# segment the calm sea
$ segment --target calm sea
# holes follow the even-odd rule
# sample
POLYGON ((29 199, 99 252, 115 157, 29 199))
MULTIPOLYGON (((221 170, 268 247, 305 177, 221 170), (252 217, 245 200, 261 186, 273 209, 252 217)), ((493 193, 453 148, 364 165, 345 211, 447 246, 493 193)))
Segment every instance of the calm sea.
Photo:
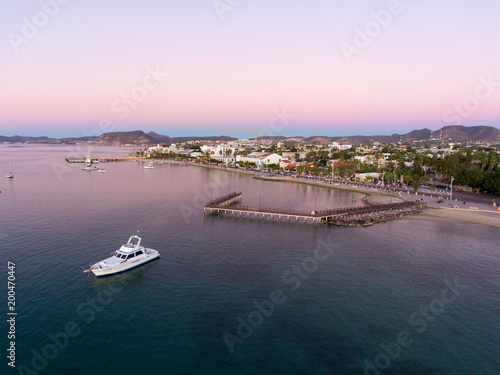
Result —
MULTIPOLYGON (((69 146, 0 145, 0 213, 2 342, 0 373, 47 374, 461 374, 500 374, 500 329, 500 230, 486 226, 399 220, 367 228, 300 225, 203 216, 202 203, 233 190, 243 191, 243 204, 310 210, 359 204, 363 194, 321 189, 312 186, 254 180, 247 176, 191 166, 158 163, 154 170, 144 170, 144 162, 103 163, 106 173, 80 171, 82 164, 70 165, 63 160, 68 156, 84 156, 87 150, 69 146), (145 246, 159 250, 162 258, 119 276, 97 279, 84 275, 81 268, 106 257, 138 230, 145 246), (7 260, 16 263, 15 369, 9 367, 7 308, 7 260), (5 176, 11 163, 15 178, 9 181, 5 176)), ((94 147, 91 156, 126 155, 131 148, 94 147)))

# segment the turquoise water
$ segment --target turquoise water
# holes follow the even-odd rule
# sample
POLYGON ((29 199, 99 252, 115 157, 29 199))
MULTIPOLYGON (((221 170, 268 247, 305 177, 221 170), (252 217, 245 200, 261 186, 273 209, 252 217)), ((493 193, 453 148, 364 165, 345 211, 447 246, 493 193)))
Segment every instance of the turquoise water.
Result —
MULTIPOLYGON (((377 374, 498 374, 500 345, 500 274, 499 229, 485 226, 401 220, 366 228, 299 225, 203 216, 201 203, 231 190, 243 191, 243 204, 309 209, 359 204, 363 194, 321 189, 311 186, 254 180, 247 176, 189 166, 164 164, 145 171, 142 163, 105 163, 106 173, 80 171, 81 165, 70 166, 62 160, 75 149, 68 146, 0 145, 1 174, 7 173, 11 158, 15 177, 12 181, 0 176, 0 237, 2 264, 1 310, 7 313, 7 261, 16 262, 16 370, 9 367, 4 357, 0 373, 79 374, 377 374), (160 259, 121 275, 97 279, 83 275, 81 267, 104 258, 139 230, 144 245, 161 251, 160 259)), ((91 156, 124 155, 128 148, 94 148, 91 156)), ((8 349, 6 333, 1 342, 8 349)))

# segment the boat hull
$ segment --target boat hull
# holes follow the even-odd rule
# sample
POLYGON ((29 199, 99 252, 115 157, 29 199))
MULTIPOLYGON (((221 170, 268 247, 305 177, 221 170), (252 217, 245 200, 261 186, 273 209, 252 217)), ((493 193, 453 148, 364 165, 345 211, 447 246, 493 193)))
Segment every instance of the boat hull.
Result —
POLYGON ((113 267, 102 269, 92 268, 91 271, 98 277, 111 275, 124 272, 137 267, 154 260, 159 258, 160 254, 156 251, 155 253, 130 262, 123 263, 113 267))

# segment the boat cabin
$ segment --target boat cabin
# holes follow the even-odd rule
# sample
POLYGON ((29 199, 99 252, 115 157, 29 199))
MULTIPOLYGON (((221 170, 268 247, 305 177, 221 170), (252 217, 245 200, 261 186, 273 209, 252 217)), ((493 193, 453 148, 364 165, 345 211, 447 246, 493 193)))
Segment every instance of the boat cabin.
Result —
POLYGON ((114 257, 124 260, 130 259, 145 253, 144 247, 140 246, 141 238, 137 236, 131 236, 126 244, 122 245, 120 249, 113 254, 114 257))
POLYGON ((124 254, 119 251, 116 251, 113 255, 117 258, 124 260, 130 259, 134 257, 138 256, 144 253, 143 250, 139 250, 129 254, 124 254))

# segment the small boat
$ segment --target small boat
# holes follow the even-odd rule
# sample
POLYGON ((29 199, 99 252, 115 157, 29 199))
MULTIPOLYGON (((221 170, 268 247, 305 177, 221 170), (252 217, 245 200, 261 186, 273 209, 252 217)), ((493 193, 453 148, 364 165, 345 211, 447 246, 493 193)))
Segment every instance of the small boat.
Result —
POLYGON ((103 173, 107 171, 104 169, 98 169, 98 172, 103 173))
POLYGON ((155 259, 159 258, 160 254, 157 250, 146 248, 140 245, 142 239, 136 235, 130 237, 127 243, 121 246, 119 250, 115 251, 112 256, 104 260, 94 264, 89 269, 82 271, 85 273, 94 273, 97 277, 102 276, 110 275, 126 271, 146 263, 155 259))
POLYGON ((93 163, 91 158, 89 154, 88 156, 87 154, 85 162, 87 163, 86 167, 82 168, 83 171, 90 171, 99 170, 99 168, 94 166, 92 166, 92 162, 93 163))
POLYGON ((143 168, 145 169, 154 169, 154 167, 153 163, 150 163, 143 168))
POLYGON ((12 172, 12 161, 10 164, 10 170, 6 177, 9 179, 15 178, 14 177, 14 176, 12 172))
POLYGON ((85 167, 81 169, 84 171, 90 171, 99 170, 99 168, 91 165, 92 164, 89 164, 85 167))

